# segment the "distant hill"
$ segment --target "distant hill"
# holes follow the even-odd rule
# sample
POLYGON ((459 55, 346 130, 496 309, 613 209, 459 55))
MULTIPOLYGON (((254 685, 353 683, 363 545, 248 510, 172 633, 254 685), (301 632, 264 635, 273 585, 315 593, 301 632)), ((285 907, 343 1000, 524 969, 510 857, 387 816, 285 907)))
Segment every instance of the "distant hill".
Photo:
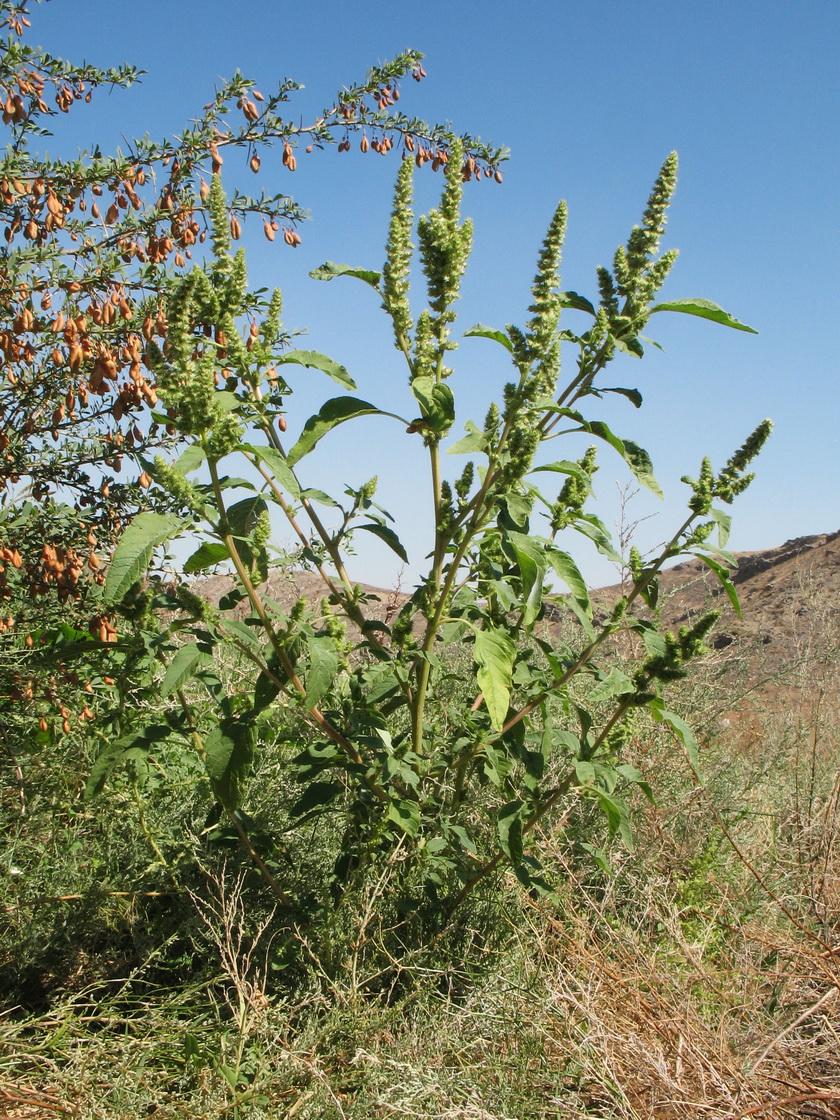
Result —
MULTIPOLYGON (((759 641, 781 660, 794 655, 801 634, 812 631, 815 618, 840 609, 840 531, 791 539, 774 549, 736 553, 738 568, 732 575, 744 618, 738 618, 717 578, 700 560, 681 563, 663 572, 660 578, 660 604, 664 621, 674 628, 713 606, 722 614, 712 640, 718 649, 736 642, 759 641)), ((618 586, 598 591, 597 597, 617 597, 621 590, 618 586)))
MULTIPOLYGON (((814 632, 817 619, 840 611, 840 531, 792 539, 773 549, 736 553, 738 568, 733 574, 744 618, 738 619, 714 574, 697 559, 679 564, 660 574, 660 606, 663 620, 670 628, 680 625, 712 607, 720 609, 722 616, 712 638, 717 649, 763 645, 765 657, 778 661, 794 658, 803 634, 814 632)), ((283 571, 271 575, 266 592, 287 612, 301 595, 315 603, 326 594, 323 583, 316 573, 283 571)), ((364 609, 369 616, 388 622, 408 596, 403 592, 361 585, 369 599, 364 609)), ((216 603, 233 586, 230 577, 219 575, 201 581, 201 591, 216 603)), ((620 585, 594 590, 592 599, 606 605, 621 595, 620 585)))

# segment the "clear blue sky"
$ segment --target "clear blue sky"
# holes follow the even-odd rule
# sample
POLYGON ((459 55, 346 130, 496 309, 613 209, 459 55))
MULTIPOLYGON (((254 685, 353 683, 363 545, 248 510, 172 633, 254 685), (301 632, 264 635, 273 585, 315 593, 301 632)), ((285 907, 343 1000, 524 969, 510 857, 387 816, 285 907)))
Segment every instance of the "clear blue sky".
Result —
MULTIPOLYGON (((758 480, 734 508, 734 549, 771 547, 790 537, 838 529, 840 382, 837 355, 840 160, 838 156, 840 7, 835 0, 715 0, 702 4, 638 0, 430 2, 286 4, 252 0, 235 14, 222 0, 55 0, 34 9, 32 38, 54 54, 107 66, 129 60, 149 72, 133 90, 100 97, 73 121, 72 144, 117 147, 121 135, 177 133, 211 95, 215 80, 239 69, 266 90, 286 76, 307 86, 292 105, 304 119, 329 104, 336 89, 362 77, 369 66, 411 46, 426 53, 427 82, 405 84, 401 108, 510 147, 504 184, 471 184, 464 208, 475 220, 475 251, 461 301, 459 326, 524 321, 537 249, 558 198, 570 204, 563 286, 593 296, 595 265, 608 263, 639 217, 658 167, 671 148, 680 152, 680 178, 666 242, 682 252, 662 297, 702 296, 716 301, 760 332, 756 337, 679 315, 655 315, 648 331, 666 350, 615 364, 608 383, 638 386, 646 400, 640 413, 624 401, 600 410, 616 431, 648 448, 667 501, 639 499, 629 507, 632 518, 658 513, 638 530, 642 547, 663 540, 681 519, 685 492, 678 477, 695 472, 704 453, 720 464, 764 416, 774 418, 777 430, 758 464, 758 480)), ((312 213, 299 250, 266 243, 256 222, 245 236, 252 282, 283 287, 286 326, 308 328, 307 346, 325 351, 348 366, 363 397, 401 413, 410 411, 403 368, 374 295, 353 281, 316 284, 306 273, 327 259, 380 268, 397 156, 344 155, 331 151, 301 158, 294 177, 269 158, 264 161, 265 188, 289 190, 312 213)), ((393 422, 365 418, 306 461, 305 480, 326 490, 380 475, 380 501, 395 514, 416 568, 423 562, 426 501, 421 452, 393 422)), ((501 348, 475 338, 461 343, 453 386, 476 421, 508 376, 501 348)), ((399 565, 377 541, 357 558, 353 575, 388 585, 399 565)), ((596 482, 605 522, 617 517, 616 487, 628 479, 605 448, 596 482)), ((334 386, 307 372, 308 387, 295 401, 290 427, 300 424, 334 386)), ((427 170, 417 177, 417 211, 432 207, 441 181, 427 170)), ((577 559, 593 582, 613 582, 613 571, 580 548, 577 559)))

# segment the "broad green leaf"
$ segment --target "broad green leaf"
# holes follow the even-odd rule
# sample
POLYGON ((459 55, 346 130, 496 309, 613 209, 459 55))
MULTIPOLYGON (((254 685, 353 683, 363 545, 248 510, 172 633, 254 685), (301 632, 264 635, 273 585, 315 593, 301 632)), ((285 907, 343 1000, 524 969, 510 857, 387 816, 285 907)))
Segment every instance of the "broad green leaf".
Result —
POLYGON ((230 812, 238 808, 240 801, 240 786, 249 769, 253 754, 254 738, 253 728, 234 719, 225 719, 206 736, 204 741, 205 753, 204 762, 214 793, 223 806, 230 812))
POLYGON ((240 538, 246 538, 256 526, 261 515, 267 512, 268 507, 263 496, 256 496, 243 499, 231 506, 227 511, 227 521, 233 535, 240 538))
POLYGON ((396 824, 408 835, 412 837, 416 835, 420 825, 420 809, 417 802, 402 800, 397 800, 390 803, 387 817, 396 824))
POLYGON ((305 499, 310 502, 314 502, 327 507, 341 509, 340 504, 323 491, 313 487, 309 487, 300 491, 300 499, 305 499))
POLYGON ((491 328, 481 324, 477 324, 464 332, 464 337, 481 337, 490 339, 496 341, 503 346, 510 352, 514 349, 511 341, 507 334, 503 331, 491 328))
POLYGON ((574 599, 586 616, 591 619, 592 609, 589 594, 585 581, 573 559, 568 553, 552 547, 546 550, 546 558, 556 574, 568 587, 574 599))
POLYGON ((654 698, 648 702, 648 707, 655 721, 667 723, 684 744, 687 753, 700 781, 699 765, 699 746, 691 728, 681 717, 665 709, 663 702, 660 698, 654 698))
POLYGON ((306 676, 306 693, 303 703, 308 710, 317 705, 330 688, 338 669, 338 651, 332 638, 328 636, 314 636, 307 638, 306 643, 310 660, 308 672, 306 676))
POLYGON ((205 542, 186 561, 183 569, 186 574, 193 574, 204 570, 230 558, 230 554, 226 544, 219 542, 205 542))
POLYGON ((643 774, 635 767, 630 764, 618 764, 615 769, 618 773, 628 781, 639 786, 651 804, 655 804, 655 798, 651 786, 645 779, 643 774))
POLYGON ((521 862, 523 854, 523 815, 526 810, 526 803, 520 800, 514 800, 502 807, 499 812, 497 830, 500 846, 515 867, 521 862))
POLYGON ((482 452, 486 450, 488 446, 487 436, 477 427, 473 421, 468 420, 465 424, 467 434, 450 447, 446 453, 451 454, 458 454, 482 452))
POLYGON ((180 518, 148 511, 137 515, 121 537, 109 566, 104 589, 104 602, 108 605, 118 602, 147 570, 156 547, 175 536, 185 524, 180 518))
POLYGON ((697 316, 736 329, 754 334, 758 333, 755 329, 737 320, 718 305, 708 300, 697 298, 683 298, 657 304, 650 309, 651 313, 665 311, 678 312, 697 316))
POLYGON ((253 648, 255 652, 262 653, 263 647, 254 627, 250 627, 244 622, 240 620, 231 618, 225 618, 222 622, 223 631, 237 637, 243 645, 253 648))
POLYGON ((412 394, 421 405, 423 416, 414 422, 412 426, 422 421, 423 427, 439 435, 445 435, 455 420, 455 409, 454 396, 449 386, 443 383, 438 383, 430 376, 422 376, 414 379, 411 383, 412 394))
POLYGON ((147 726, 141 733, 131 733, 106 746, 96 759, 89 774, 85 789, 85 798, 89 799, 97 795, 102 789, 111 773, 119 763, 129 757, 147 755, 153 745, 166 739, 172 732, 172 728, 164 724, 147 726))
POLYGON ((394 416, 394 414, 385 412, 368 402, 350 397, 338 397, 327 400, 317 414, 308 419, 298 440, 287 455, 287 464, 292 467, 314 448, 319 441, 331 430, 340 424, 360 416, 373 415, 394 416))
POLYGON ((720 548, 725 548, 728 542, 731 526, 731 515, 719 509, 711 509, 710 514, 711 518, 715 521, 718 527, 717 539, 720 548))
POLYGON ((278 365, 290 363, 301 365, 308 368, 315 368, 325 373, 333 380, 350 390, 356 390, 356 384, 347 371, 346 368, 324 354, 309 350, 293 350, 282 355, 277 361, 278 365))
POLYGON ((474 658, 478 665, 477 680, 483 695, 492 726, 497 730, 502 729, 509 708, 511 679, 516 653, 516 648, 511 638, 505 631, 490 628, 476 631, 474 658))
POLYGON ((341 782, 315 781, 310 783, 302 795, 293 805, 289 811, 289 815, 295 818, 310 813, 314 810, 327 806, 343 792, 345 787, 341 782))
POLYGON ((607 793, 600 789, 596 789, 595 794, 601 808, 607 817, 609 830, 611 837, 617 832, 628 851, 634 851, 634 842, 629 810, 623 799, 607 793))
POLYGON ((650 457, 646 451, 632 441, 622 439, 615 435, 603 421, 583 421, 582 429, 600 437, 611 445, 625 461, 639 483, 659 497, 663 497, 661 489, 652 472, 652 463, 650 457))
POLYGON ((618 696, 627 695, 636 691, 631 679, 625 673, 614 667, 606 677, 597 684, 588 695, 587 699, 594 703, 604 702, 618 696))
POLYGON ((300 496, 300 487, 284 455, 271 446, 244 445, 243 450, 248 453, 252 454, 269 468, 274 477, 287 492, 295 499, 300 496))
POLYGON ((612 562, 621 565, 623 561, 613 546, 610 536, 598 518, 593 515, 581 515, 575 519, 572 527, 577 531, 586 536, 594 543, 598 551, 612 562))
POLYGON ((637 337, 631 334, 619 335, 610 334, 609 337, 613 342, 618 350, 630 356, 641 358, 644 356, 644 351, 640 341, 637 337))
MULTIPOLYGON (((257 678, 254 688, 253 710, 259 712, 268 707, 276 698, 280 692, 280 686, 265 672, 261 671, 257 678)), ((274 671, 276 660, 270 665, 273 677, 277 675, 274 671)))
POLYGON ((330 261, 328 261, 309 272, 309 276, 317 280, 329 281, 337 277, 346 276, 357 278, 367 283, 378 291, 381 279, 381 274, 375 271, 362 269, 330 261))
POLYGON ((201 668, 211 663, 212 659, 210 655, 202 650, 194 641, 179 648, 166 670, 160 689, 162 695, 167 696, 178 689, 201 668))
POLYGON ((543 589, 546 570, 545 559, 545 550, 536 539, 510 531, 505 538, 508 544, 514 551, 522 586, 522 623, 526 631, 530 631, 542 607, 543 589))
POLYGON ((743 618, 738 594, 728 570, 721 564, 704 553, 696 550, 693 554, 705 564, 709 569, 713 571, 727 595, 734 610, 739 618, 743 618))
POLYGON ((550 464, 535 467, 530 473, 549 472, 555 472, 573 476, 579 480, 588 484, 590 483, 589 475, 582 469, 578 463, 566 460, 561 460, 550 464))
POLYGON ((607 388, 600 388, 597 393, 601 394, 608 393, 621 395, 627 398, 637 409, 641 407, 643 402, 642 395, 638 389, 632 389, 617 387, 611 387, 607 388))
POLYGON ((374 522, 358 526, 358 528, 369 532, 380 539, 388 545, 405 563, 410 563, 406 552, 396 533, 390 527, 374 522))
POLYGON ((560 303, 562 307, 584 311, 595 317, 596 313, 594 306, 589 300, 573 291, 565 291, 559 293, 560 303))
POLYGON ((174 464, 174 469, 183 475, 185 475, 196 469, 205 461, 206 455, 203 447, 199 443, 194 443, 187 447, 174 464))

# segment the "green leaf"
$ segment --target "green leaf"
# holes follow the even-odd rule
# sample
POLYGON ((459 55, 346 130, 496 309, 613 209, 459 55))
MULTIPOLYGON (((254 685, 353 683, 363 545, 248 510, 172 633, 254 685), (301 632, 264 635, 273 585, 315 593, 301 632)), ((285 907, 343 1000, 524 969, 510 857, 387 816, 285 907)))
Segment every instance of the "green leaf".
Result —
POLYGON ((375 271, 362 269, 330 261, 328 261, 309 272, 309 276, 315 280, 329 281, 337 277, 346 276, 357 278, 367 283, 379 292, 381 274, 375 271))
POLYGON ((255 496, 240 500, 229 508, 226 515, 228 524, 233 535, 239 538, 246 538, 256 526, 261 515, 267 512, 268 508, 263 496, 255 496))
POLYGON ((627 398, 637 409, 641 407, 643 402, 642 395, 638 389, 632 389, 617 387, 612 387, 608 388, 601 388, 598 390, 599 394, 609 393, 621 395, 627 398))
POLYGON ((568 553, 552 547, 546 551, 546 558, 556 574, 568 587, 574 599, 586 616, 591 619, 592 613, 592 608, 586 583, 573 559, 568 553))
POLYGON ((651 786, 645 779, 643 774, 635 767, 630 764, 618 764, 615 769, 618 773, 628 781, 639 786, 650 803, 655 805, 655 798, 651 786))
POLYGON ((694 551, 693 554, 705 564, 709 569, 713 571, 727 595, 738 618, 743 619, 741 607, 737 591, 728 571, 725 567, 701 551, 694 551))
POLYGON ((638 338, 631 334, 618 335, 610 334, 609 337, 615 345, 619 351, 633 357, 640 358, 644 357, 644 350, 638 338))
POLYGON ((175 470, 181 474, 185 475, 198 468, 206 459, 206 455, 203 447, 199 443, 195 443, 188 446, 173 465, 175 470))
POLYGON ((358 526, 358 528, 371 533, 383 541, 407 564, 409 560, 406 552, 396 533, 389 527, 375 522, 358 526))
POLYGON ((291 496, 296 499, 300 496, 300 487, 285 456, 274 448, 268 446, 244 445, 243 450, 267 465, 274 477, 291 496))
POLYGON ((648 702, 648 707, 655 721, 667 723, 673 730, 685 746, 686 752, 700 780, 699 746, 691 728, 681 717, 665 709, 661 698, 654 698, 648 702))
POLYGON ((331 496, 312 486, 300 491, 300 497, 310 502, 314 502, 327 507, 341 509, 342 507, 331 496))
POLYGON ((282 355, 277 361, 278 365, 290 363, 299 364, 308 368, 315 368, 325 373, 333 380, 350 390, 356 390, 356 384, 347 371, 345 367, 319 352, 308 350, 293 350, 282 355))
POLYGON ((492 726, 497 730, 502 730, 509 706, 512 671, 516 655, 516 648, 511 638, 505 631, 490 628, 476 631, 474 657, 478 665, 477 680, 483 695, 492 726))
MULTIPOLYGON (((280 692, 280 686, 265 672, 261 671, 255 683, 254 690, 253 709, 257 712, 262 711, 272 703, 280 692)), ((275 657, 269 666, 273 675, 277 675, 274 671, 277 663, 275 657)))
POLYGON ((330 804, 334 800, 344 791, 344 785, 338 782, 318 781, 313 781, 307 787, 303 794, 293 805, 289 811, 289 815, 293 817, 299 817, 330 804))
POLYGON ((595 515, 580 515, 575 520, 572 527, 583 535, 587 536, 595 545, 598 551, 612 562, 621 565, 622 559, 613 546, 610 536, 600 520, 595 515))
POLYGON ((542 607, 544 578, 546 573, 545 556, 545 548, 534 538, 515 532, 507 532, 505 540, 514 551, 522 585, 521 595, 522 623, 526 631, 530 631, 542 607))
MULTIPOLYGON (((331 430, 340 424, 360 416, 373 415, 393 416, 396 414, 384 412, 369 402, 350 397, 338 397, 327 400, 317 414, 308 419, 298 440, 287 455, 287 465, 292 467, 314 448, 319 441, 331 430)), ((407 424, 400 416, 396 418, 407 424)))
POLYGON ((573 291, 565 291, 559 293, 560 303, 562 307, 584 311, 595 317, 596 313, 594 306, 589 300, 573 291))
POLYGON ((477 427, 473 421, 468 420, 465 424, 467 434, 446 450, 448 454, 458 454, 482 452, 488 448, 488 437, 477 427))
POLYGON ((718 527, 717 539, 720 548, 725 548, 728 542, 731 528, 731 515, 719 509, 711 509, 710 514, 711 518, 715 521, 718 527))
POLYGON ((494 340, 506 348, 509 352, 513 352, 513 346, 511 341, 507 334, 503 331, 494 329, 481 324, 477 324, 464 332, 464 337, 482 337, 494 340))
POLYGON ((387 816, 389 820, 396 824, 408 835, 412 837, 416 836, 420 825, 420 808, 417 802, 402 800, 395 800, 390 803, 387 816))
POLYGON ((520 800, 514 800, 502 807, 499 812, 497 827, 499 845, 515 867, 521 862, 523 854, 523 815, 526 809, 526 803, 520 800))
POLYGON ((178 689, 201 668, 211 663, 212 659, 210 655, 193 642, 180 647, 167 668, 160 687, 161 695, 167 696, 178 689))
POLYGON ((657 304, 650 309, 651 313, 665 311, 678 312, 697 316, 739 330, 755 334, 759 334, 756 330, 734 318, 718 305, 708 300, 697 298, 683 298, 657 304))
POLYGON ((589 694, 587 699, 593 703, 600 703, 616 697, 633 693, 636 689, 631 679, 617 668, 613 668, 606 677, 595 686, 589 694))
POLYGON ((142 732, 129 734, 106 746, 96 759, 89 774, 84 795, 86 799, 93 798, 102 790, 109 776, 120 762, 139 755, 147 755, 153 745, 166 739, 172 732, 172 728, 165 724, 148 726, 142 732))
POLYGON ((448 431, 455 419, 454 395, 448 385, 436 382, 432 376, 421 376, 413 379, 411 383, 412 394, 421 405, 423 416, 413 423, 419 425, 421 419, 423 428, 442 436, 448 431))
POLYGON ((104 589, 104 603, 109 605, 121 600, 130 588, 148 569, 155 548, 176 535, 185 523, 179 518, 147 511, 137 515, 121 537, 109 566, 104 589))
POLYGON ((601 808, 607 817, 610 836, 614 836, 617 831, 628 851, 633 851, 634 842, 629 810, 623 799, 607 793, 600 789, 595 789, 595 795, 601 808))
POLYGON ((306 642, 310 660, 309 669, 306 679, 306 693, 303 704, 308 709, 314 708, 328 691, 338 670, 338 651, 332 638, 326 635, 309 637, 306 642))
POLYGON ((632 441, 622 439, 615 435, 603 421, 583 421, 582 429, 595 435, 609 443, 624 460, 639 483, 659 497, 663 497, 661 489, 652 472, 652 463, 650 457, 646 451, 632 441))
POLYGON ((204 740, 205 754, 204 762, 214 793, 223 806, 230 812, 238 808, 241 797, 240 786, 249 769, 253 754, 254 734, 251 727, 234 719, 226 719, 208 733, 204 740))
POLYGON ((204 570, 230 558, 230 554, 226 544, 219 542, 205 542, 185 562, 183 570, 186 574, 193 574, 204 570))

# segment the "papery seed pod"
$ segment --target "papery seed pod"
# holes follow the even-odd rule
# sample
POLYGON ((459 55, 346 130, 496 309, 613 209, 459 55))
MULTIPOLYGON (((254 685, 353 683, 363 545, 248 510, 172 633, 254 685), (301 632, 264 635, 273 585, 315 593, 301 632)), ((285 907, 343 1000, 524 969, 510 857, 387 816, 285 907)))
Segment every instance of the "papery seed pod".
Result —
POLYGON ((264 233, 266 237, 269 241, 274 241, 275 237, 275 231, 269 221, 264 224, 264 233))
POLYGON ((364 134, 360 143, 360 148, 363 153, 367 153, 370 147, 370 143, 366 134, 364 134))
POLYGON ((232 217, 230 224, 230 232, 233 240, 237 240, 241 238, 242 229, 240 221, 236 217, 232 217))
POLYGON ((43 716, 39 721, 39 728, 41 732, 45 733, 48 729, 48 725, 46 720, 43 716))
POLYGON ((249 161, 249 165, 251 170, 255 174, 259 172, 261 165, 261 161, 259 155, 255 152, 251 157, 249 161))
POLYGON ((285 417, 281 415, 277 420, 278 427, 281 432, 285 432, 287 429, 287 422, 285 417))
POLYGON ((243 100, 241 108, 242 106, 243 113, 247 121, 252 122, 256 121, 259 116, 259 111, 256 104, 252 101, 248 100, 243 100))
POLYGON ((501 171, 497 169, 494 173, 494 178, 496 182, 501 184, 503 181, 503 177, 501 171))
POLYGON ((138 482, 141 487, 145 489, 149 488, 152 482, 152 477, 145 471, 139 476, 138 482))

